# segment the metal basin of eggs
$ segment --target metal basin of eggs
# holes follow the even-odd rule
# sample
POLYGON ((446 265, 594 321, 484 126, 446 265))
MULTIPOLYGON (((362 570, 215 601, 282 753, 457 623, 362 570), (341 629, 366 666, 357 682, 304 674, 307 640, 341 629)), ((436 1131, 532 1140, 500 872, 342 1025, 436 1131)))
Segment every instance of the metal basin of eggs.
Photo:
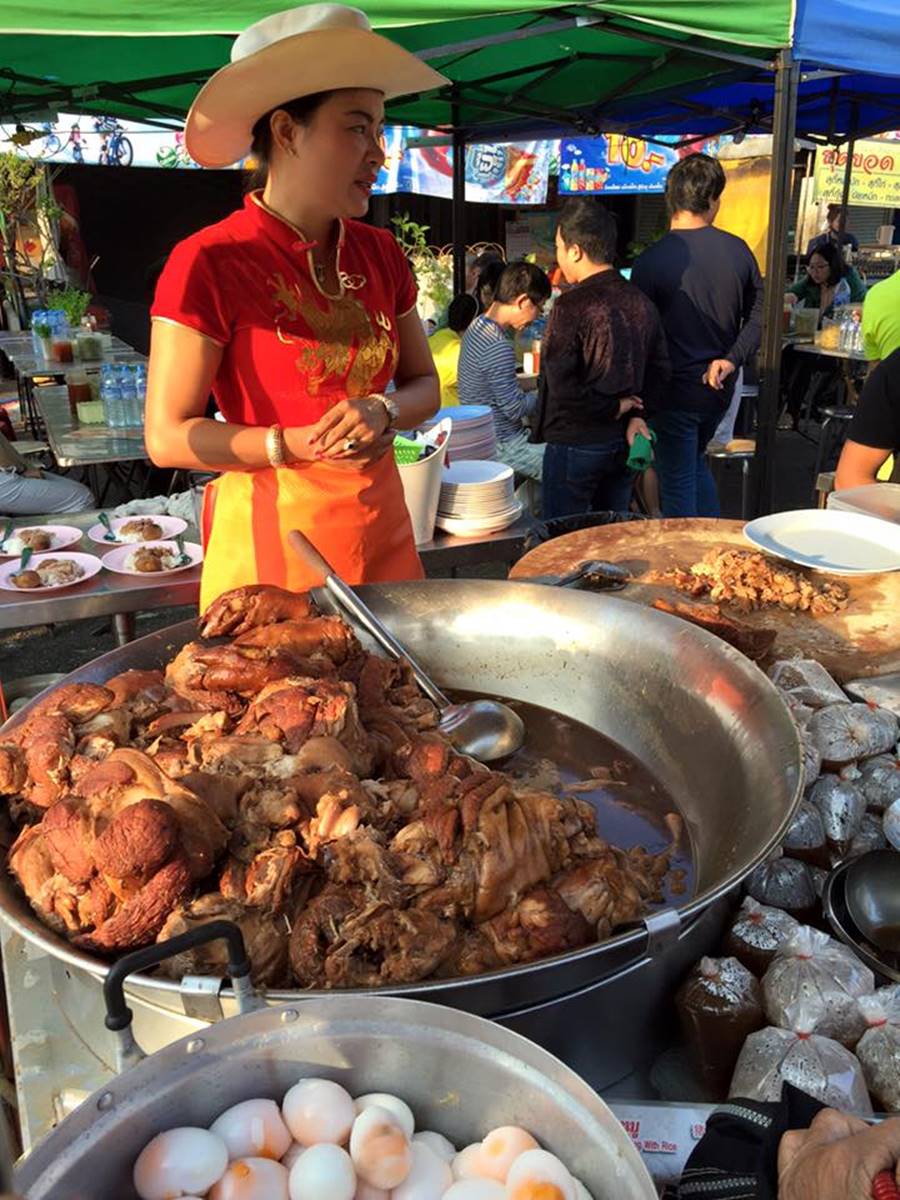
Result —
POLYGON ((305 1078, 288 1089, 280 1106, 272 1099, 250 1099, 234 1105, 218 1116, 209 1128, 181 1127, 160 1133, 147 1144, 134 1164, 133 1183, 140 1200, 169 1200, 173 1195, 191 1200, 375 1200, 590 1200, 590 1194, 557 1157, 542 1149, 531 1133, 517 1126, 503 1126, 487 1132, 483 1140, 459 1150, 444 1135, 431 1130, 416 1131, 413 1111, 399 1096, 373 1092, 354 1099, 340 1084, 327 1079, 305 1078))

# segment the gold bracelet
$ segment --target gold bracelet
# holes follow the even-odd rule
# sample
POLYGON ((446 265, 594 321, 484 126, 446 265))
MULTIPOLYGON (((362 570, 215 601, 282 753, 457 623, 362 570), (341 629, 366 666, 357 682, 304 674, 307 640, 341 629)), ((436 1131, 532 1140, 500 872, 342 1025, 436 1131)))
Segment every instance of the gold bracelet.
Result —
POLYGON ((286 466, 286 450, 283 430, 279 425, 275 424, 269 427, 266 436, 266 453, 270 466, 277 469, 286 466))

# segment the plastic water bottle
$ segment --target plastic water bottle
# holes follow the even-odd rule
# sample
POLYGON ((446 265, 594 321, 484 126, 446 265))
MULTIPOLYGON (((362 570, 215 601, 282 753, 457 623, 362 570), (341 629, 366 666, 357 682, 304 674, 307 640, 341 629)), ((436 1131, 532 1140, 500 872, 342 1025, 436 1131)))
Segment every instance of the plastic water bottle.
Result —
POLYGON ((132 427, 135 423, 136 392, 134 376, 130 364, 118 364, 116 370, 118 385, 121 398, 121 424, 126 427, 132 427))
POLYGON ((124 423, 122 409, 122 395, 117 374, 113 364, 104 364, 101 371, 101 385, 100 394, 104 407, 107 425, 111 428, 121 428, 124 423))
POLYGON ((146 399, 147 373, 145 364, 138 363, 134 365, 133 371, 136 395, 135 410, 135 425, 142 428, 144 424, 144 412, 146 399))

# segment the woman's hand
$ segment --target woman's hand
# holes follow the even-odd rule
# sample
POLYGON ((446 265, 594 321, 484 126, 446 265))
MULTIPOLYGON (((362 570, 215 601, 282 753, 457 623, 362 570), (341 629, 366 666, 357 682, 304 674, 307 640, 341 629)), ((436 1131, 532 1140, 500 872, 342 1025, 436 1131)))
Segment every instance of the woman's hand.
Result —
POLYGON ((626 440, 629 447, 633 445, 634 441, 639 433, 649 440, 651 435, 648 426, 642 417, 633 417, 628 422, 626 428, 626 440))
POLYGON ((366 397, 341 401, 326 412, 313 428, 311 434, 311 445, 316 458, 335 459, 350 457, 369 451, 389 429, 390 417, 385 405, 378 398, 366 397))
POLYGON ((871 1127, 856 1117, 830 1109, 823 1109, 816 1116, 807 1130, 786 1132, 781 1139, 778 1154, 778 1200, 870 1200, 873 1179, 882 1170, 897 1172, 900 1155, 900 1119, 893 1118, 871 1127))
POLYGON ((635 395, 623 398, 619 402, 617 417, 621 418, 631 411, 643 409, 643 400, 635 395))
POLYGON ((798 296, 791 292, 786 292, 784 295, 784 304, 792 308, 798 301, 798 296))

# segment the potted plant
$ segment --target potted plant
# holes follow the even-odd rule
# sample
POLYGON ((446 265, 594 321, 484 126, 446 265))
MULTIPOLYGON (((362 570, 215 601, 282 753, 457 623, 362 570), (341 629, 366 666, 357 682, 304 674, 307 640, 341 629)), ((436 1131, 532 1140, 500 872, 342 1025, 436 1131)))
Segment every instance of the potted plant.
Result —
POLYGON ((92 297, 89 293, 73 287, 68 287, 60 291, 50 292, 48 299, 48 309, 53 310, 59 310, 65 313, 69 327, 73 331, 78 329, 90 305, 92 297))
POLYGON ((417 224, 407 212, 391 218, 397 240, 411 264, 419 290, 418 311, 422 318, 436 321, 444 315, 452 298, 452 256, 428 246, 426 235, 430 226, 417 224))

